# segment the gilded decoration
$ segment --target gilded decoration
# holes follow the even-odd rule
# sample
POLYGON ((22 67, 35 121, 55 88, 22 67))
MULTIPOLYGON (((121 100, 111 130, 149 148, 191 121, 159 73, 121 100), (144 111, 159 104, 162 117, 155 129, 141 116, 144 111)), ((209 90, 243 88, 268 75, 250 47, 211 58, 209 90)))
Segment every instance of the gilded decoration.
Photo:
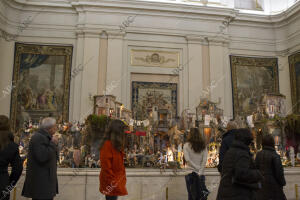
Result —
POLYGON ((278 69, 277 58, 266 58, 248 57, 230 56, 231 64, 231 68, 233 96, 233 108, 235 116, 239 115, 246 116, 253 114, 255 112, 264 93, 278 93, 279 91, 278 69))
POLYGON ((68 121, 69 109, 70 73, 73 47, 69 46, 36 45, 30 44, 16 43, 15 48, 15 54, 13 76, 13 86, 11 102, 11 117, 12 129, 15 131, 22 127, 25 122, 31 121, 38 123, 41 118, 48 116, 56 117, 59 123, 68 121))
POLYGON ((175 68, 179 67, 179 62, 180 64, 179 57, 179 52, 164 51, 146 50, 142 50, 132 49, 131 52, 131 65, 134 66, 139 66, 156 67, 175 68))
POLYGON ((300 52, 299 52, 289 56, 290 78, 291 84, 291 88, 292 98, 293 112, 296 114, 300 114, 300 52))

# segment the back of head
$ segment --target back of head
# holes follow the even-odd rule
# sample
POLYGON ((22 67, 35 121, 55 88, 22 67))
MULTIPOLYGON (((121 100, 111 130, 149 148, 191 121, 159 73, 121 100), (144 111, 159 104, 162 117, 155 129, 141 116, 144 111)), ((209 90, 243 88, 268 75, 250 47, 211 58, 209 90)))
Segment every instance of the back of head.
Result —
POLYGON ((275 142, 273 136, 269 134, 265 134, 263 137, 262 142, 262 146, 265 147, 270 147, 274 148, 275 146, 275 142))
POLYGON ((9 131, 10 127, 10 125, 8 117, 7 117, 4 115, 0 115, 0 131, 9 131))
POLYGON ((229 121, 226 128, 228 132, 229 131, 235 129, 239 128, 238 127, 236 122, 234 121, 229 121))
POLYGON ((245 144, 246 145, 250 145, 253 139, 253 137, 249 129, 245 128, 241 128, 240 130, 239 128, 235 135, 235 140, 239 141, 245 144))
POLYGON ((10 125, 8 117, 4 116, 5 115, 0 115, 0 150, 1 150, 6 147, 9 144, 10 140, 10 136, 9 138, 10 132, 9 133, 10 128, 10 125))
POLYGON ((191 128, 190 131, 188 139, 189 144, 190 143, 192 150, 193 150, 197 153, 199 153, 205 149, 206 143, 205 145, 205 140, 201 134, 198 128, 191 128))
POLYGON ((124 146, 124 138, 125 134, 124 133, 125 125, 123 121, 119 120, 114 120, 110 122, 107 133, 106 134, 106 140, 110 140, 112 143, 113 147, 119 151, 123 150, 124 146))
POLYGON ((43 119, 40 125, 40 128, 43 129, 47 130, 51 128, 56 125, 56 119, 51 117, 47 117, 43 119))

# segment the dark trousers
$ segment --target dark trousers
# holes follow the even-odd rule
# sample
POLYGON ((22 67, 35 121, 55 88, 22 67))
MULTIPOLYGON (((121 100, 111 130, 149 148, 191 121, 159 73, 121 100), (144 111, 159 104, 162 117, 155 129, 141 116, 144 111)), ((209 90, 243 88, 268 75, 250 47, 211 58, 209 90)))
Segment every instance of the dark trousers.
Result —
POLYGON ((0 193, 0 200, 9 200, 10 199, 10 195, 1 195, 0 193))
POLYGON ((185 176, 186 185, 188 193, 188 200, 207 200, 207 195, 208 197, 209 192, 205 185, 205 176, 200 176, 194 172, 185 176))
POLYGON ((116 196, 106 196, 106 200, 117 200, 119 198, 116 196))

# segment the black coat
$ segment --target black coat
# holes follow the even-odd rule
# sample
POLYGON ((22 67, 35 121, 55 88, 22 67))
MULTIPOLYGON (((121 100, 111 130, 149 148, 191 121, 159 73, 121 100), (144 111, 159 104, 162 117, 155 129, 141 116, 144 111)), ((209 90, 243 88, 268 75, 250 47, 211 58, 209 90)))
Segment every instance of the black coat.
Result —
POLYGON ((9 199, 9 194, 13 187, 15 186, 21 175, 23 170, 22 163, 19 153, 18 145, 12 142, 10 142, 4 149, 0 151, 0 199, 3 200, 9 199), (10 164, 12 168, 11 174, 9 176, 8 169, 8 165, 10 164))
POLYGON ((29 198, 40 199, 50 199, 54 197, 58 192, 57 169, 57 148, 55 144, 51 140, 51 135, 47 131, 43 130, 38 130, 32 137, 29 144, 29 149, 27 157, 27 169, 26 176, 23 188, 22 195, 29 198))
POLYGON ((251 200, 255 198, 254 190, 259 189, 259 182, 262 178, 260 173, 255 167, 254 161, 251 154, 248 146, 239 141, 234 140, 230 149, 226 153, 225 157, 222 164, 222 171, 221 175, 222 175, 219 187, 218 193, 217 200, 251 200))
POLYGON ((284 176, 284 172, 281 161, 280 157, 276 152, 274 148, 270 147, 264 147, 262 151, 261 151, 257 154, 255 162, 256 162, 256 165, 262 174, 264 178, 262 182, 262 189, 257 192, 257 200, 284 200, 286 199, 283 191, 283 187, 284 185, 285 187, 286 183, 284 176))
POLYGON ((235 133, 239 130, 235 129, 233 129, 228 131, 222 136, 222 140, 219 153, 219 161, 218 170, 221 174, 222 167, 222 163, 225 156, 226 151, 227 152, 231 145, 235 137, 235 133))

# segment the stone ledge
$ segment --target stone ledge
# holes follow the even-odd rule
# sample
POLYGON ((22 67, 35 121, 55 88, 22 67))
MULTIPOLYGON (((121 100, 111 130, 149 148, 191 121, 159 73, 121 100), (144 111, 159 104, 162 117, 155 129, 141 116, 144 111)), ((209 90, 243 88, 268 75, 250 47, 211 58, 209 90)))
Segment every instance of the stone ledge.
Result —
MULTIPOLYGON (((144 169, 138 168, 136 169, 128 168, 127 167, 126 172, 127 177, 160 177, 179 176, 183 176, 191 172, 190 170, 182 169, 175 171, 171 169, 165 169, 167 170, 161 172, 160 169, 144 169)), ((100 172, 101 168, 89 169, 91 168, 58 168, 57 172, 58 176, 98 176, 100 172)), ((286 175, 300 175, 300 167, 291 167, 287 168, 284 168, 285 174, 286 175)), ((206 168, 205 171, 205 176, 219 176, 219 173, 216 168, 206 168)), ((26 170, 25 168, 22 173, 25 174, 26 170)))

